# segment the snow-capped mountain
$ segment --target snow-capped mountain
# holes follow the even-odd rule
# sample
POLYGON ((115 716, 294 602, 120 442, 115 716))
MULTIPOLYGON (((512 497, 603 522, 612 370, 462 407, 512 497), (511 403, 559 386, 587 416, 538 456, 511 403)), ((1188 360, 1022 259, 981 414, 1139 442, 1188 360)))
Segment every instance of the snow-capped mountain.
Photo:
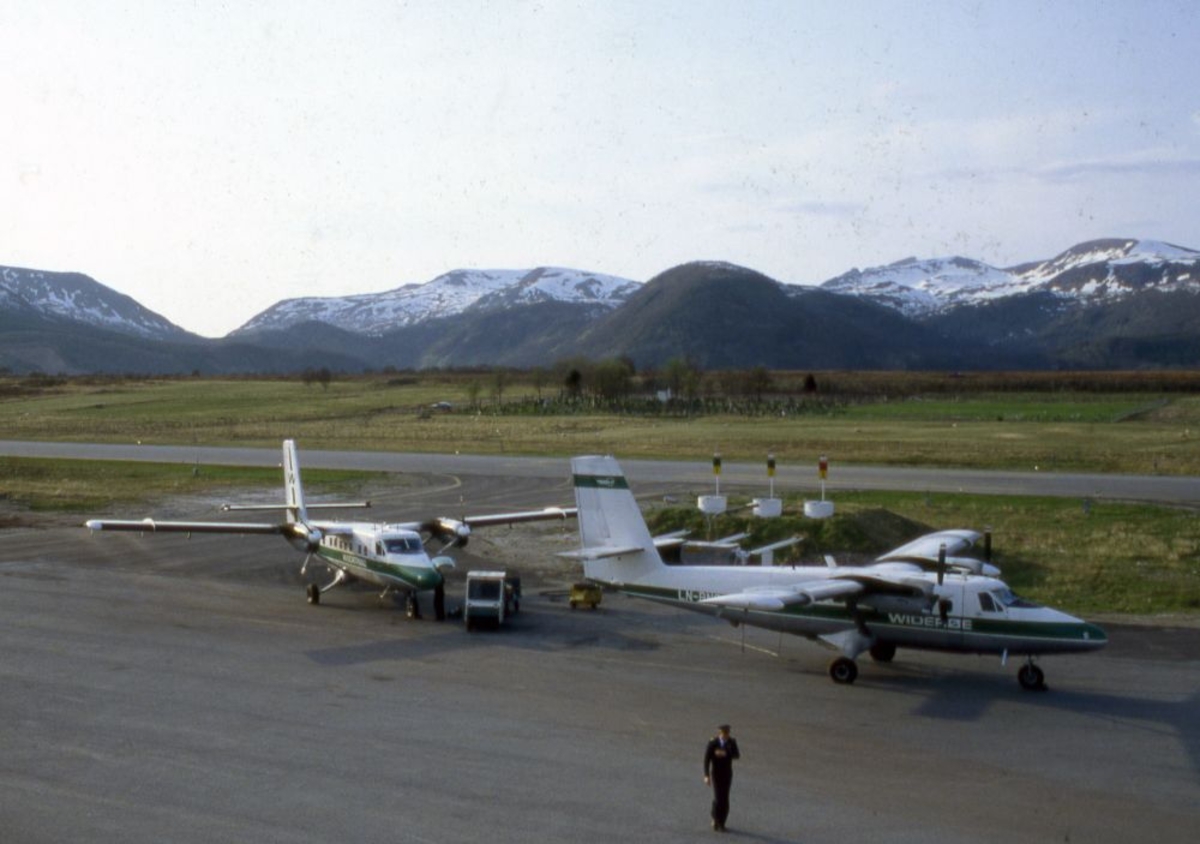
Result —
POLYGON ((968 258, 951 257, 922 260, 908 258, 885 266, 860 270, 856 269, 823 283, 821 288, 831 292, 862 297, 888 306, 910 317, 920 317, 968 302, 976 302, 1023 292, 1029 285, 1013 273, 968 258))
POLYGON ((541 267, 531 270, 455 270, 422 284, 409 284, 386 292, 339 297, 310 297, 284 300, 263 312, 232 333, 241 334, 265 330, 278 330, 309 321, 319 321, 359 334, 378 336, 392 330, 428 320, 461 314, 469 310, 497 310, 544 301, 560 301, 611 309, 621 304, 641 284, 627 279, 570 269, 541 267))
POLYGON ((1200 251, 1152 240, 1122 239, 1103 239, 1080 244, 1047 261, 1012 269, 1033 289, 1046 290, 1064 297, 1116 300, 1146 289, 1162 291, 1189 290, 1200 292, 1200 251))
POLYGON ((828 291, 869 299, 916 318, 947 312, 961 306, 978 305, 1008 297, 1037 292, 1049 293, 1062 300, 1079 302, 1114 301, 1143 290, 1173 291, 1182 290, 1200 293, 1200 251, 1155 241, 1132 239, 1104 239, 1079 244, 1049 260, 1003 269, 961 257, 920 260, 911 258, 881 267, 852 271, 820 285, 828 291))
POLYGON ((48 317, 69 320, 146 338, 161 339, 189 336, 184 330, 125 295, 118 293, 83 274, 51 272, 0 266, 0 307, 10 310, 24 310, 48 317))
POLYGON ((208 340, 191 335, 123 295, 83 275, 0 267, 0 372, 287 373, 317 366, 350 372, 384 367, 413 368, 492 365, 526 367, 582 355, 593 359, 620 356, 654 367, 674 358, 688 355, 714 369, 746 366, 856 368, 1194 368, 1200 361, 1200 251, 1151 240, 1111 239, 1082 243, 1050 259, 1001 269, 962 257, 900 261, 884 267, 852 271, 817 288, 782 284, 750 269, 706 260, 679 265, 644 282, 562 268, 499 271, 461 270, 382 293, 282 301, 250 321, 230 339, 208 340), (329 330, 273 332, 310 321, 330 326, 329 330), (764 313, 775 328, 764 329, 764 313), (434 327, 422 323, 448 317, 434 327))

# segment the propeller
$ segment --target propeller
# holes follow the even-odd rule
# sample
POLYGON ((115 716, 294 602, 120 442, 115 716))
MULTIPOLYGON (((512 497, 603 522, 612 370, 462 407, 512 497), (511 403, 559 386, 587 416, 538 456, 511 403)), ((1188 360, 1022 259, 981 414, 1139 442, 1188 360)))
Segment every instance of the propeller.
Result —
POLYGON ((284 531, 285 535, 294 546, 306 552, 305 558, 300 571, 301 577, 306 574, 309 562, 320 547, 323 536, 322 532, 318 529, 301 522, 286 524, 284 531))
POLYGON ((453 547, 463 548, 467 545, 471 532, 469 526, 462 521, 440 517, 424 522, 420 527, 422 532, 428 533, 431 540, 436 538, 444 543, 437 553, 441 553, 453 547))

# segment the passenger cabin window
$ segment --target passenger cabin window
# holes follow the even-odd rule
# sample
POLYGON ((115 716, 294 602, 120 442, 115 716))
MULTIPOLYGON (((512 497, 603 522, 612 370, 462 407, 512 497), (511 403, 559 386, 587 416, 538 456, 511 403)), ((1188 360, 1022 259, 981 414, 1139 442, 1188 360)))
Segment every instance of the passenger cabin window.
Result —
POLYGON ((998 610, 991 595, 987 593, 979 593, 978 596, 980 606, 983 611, 988 612, 997 612, 998 610))

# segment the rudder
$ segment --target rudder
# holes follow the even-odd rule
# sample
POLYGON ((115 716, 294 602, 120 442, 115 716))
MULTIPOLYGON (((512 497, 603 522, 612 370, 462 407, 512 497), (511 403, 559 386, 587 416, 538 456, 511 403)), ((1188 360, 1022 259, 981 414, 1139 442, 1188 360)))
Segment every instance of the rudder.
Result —
POLYGON ((308 517, 301 482, 299 462, 295 441, 291 439, 285 439, 282 446, 286 509, 288 522, 304 524, 308 522, 308 517))
POLYGON ((617 461, 609 456, 583 456, 574 458, 571 463, 585 574, 588 578, 611 583, 629 582, 652 573, 663 565, 638 504, 617 461))

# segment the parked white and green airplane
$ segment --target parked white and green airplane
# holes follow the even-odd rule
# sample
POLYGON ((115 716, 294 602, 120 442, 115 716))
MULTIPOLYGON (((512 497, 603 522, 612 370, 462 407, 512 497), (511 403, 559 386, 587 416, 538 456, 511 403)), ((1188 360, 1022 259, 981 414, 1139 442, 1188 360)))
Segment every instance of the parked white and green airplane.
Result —
POLYGON ((982 535, 970 530, 948 530, 924 536, 861 566, 820 565, 756 566, 669 565, 664 563, 618 462, 611 457, 585 456, 571 460, 582 549, 563 555, 582 560, 585 577, 634 596, 721 617, 736 625, 745 624, 806 636, 841 651, 828 668, 833 681, 850 684, 858 677, 856 657, 867 651, 876 661, 890 662, 899 648, 1000 654, 1004 664, 1010 654, 1027 658, 1017 677, 1023 689, 1045 689, 1044 672, 1033 662, 1036 655, 1090 651, 1104 647, 1108 637, 1100 627, 1018 597, 998 578, 999 570, 983 560, 960 555, 976 543, 982 535))
POLYGON ((305 504, 295 441, 288 439, 282 445, 285 503, 277 505, 225 505, 226 510, 284 510, 283 522, 170 521, 89 519, 84 526, 93 531, 258 534, 281 535, 306 554, 301 574, 306 574, 309 561, 314 557, 334 573, 331 581, 323 586, 311 582, 307 584, 308 602, 319 605, 321 594, 349 580, 360 580, 384 589, 381 598, 394 594, 405 596, 409 616, 420 616, 417 593, 432 590, 435 615, 440 620, 445 617, 445 571, 454 567, 454 560, 442 553, 452 547, 464 545, 474 528, 536 520, 561 519, 574 515, 573 509, 549 507, 539 510, 464 517, 460 519, 437 517, 422 522, 388 523, 313 520, 308 513, 312 510, 369 507, 369 502, 305 504), (426 544, 435 540, 443 543, 431 557, 426 544))

